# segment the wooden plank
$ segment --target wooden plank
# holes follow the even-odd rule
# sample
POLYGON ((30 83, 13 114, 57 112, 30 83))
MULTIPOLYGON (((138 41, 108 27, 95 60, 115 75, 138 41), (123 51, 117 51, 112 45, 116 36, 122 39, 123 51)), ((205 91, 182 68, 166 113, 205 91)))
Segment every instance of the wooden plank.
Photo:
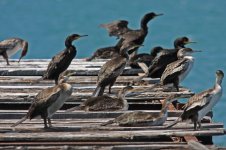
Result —
MULTIPOLYGON (((132 111, 114 111, 110 112, 106 111, 98 112, 86 112, 82 111, 70 112, 66 113, 63 111, 59 111, 59 113, 57 112, 53 117, 53 119, 66 119, 83 118, 87 118, 85 119, 94 118, 114 118, 122 114, 123 113, 130 112, 132 111)), ((27 110, 15 110, 11 111, 7 110, 0 110, 0 119, 18 119, 24 117, 27 112, 27 110)), ((169 111, 168 116, 171 117, 178 117, 181 113, 183 111, 169 111)), ((144 110, 144 112, 149 112, 153 114, 156 114, 160 112, 159 110, 144 110)))
POLYGON ((56 132, 34 133, 0 133, 0 141, 29 141, 60 141, 96 141, 98 138, 98 141, 131 141, 140 139, 144 140, 144 139, 148 140, 155 139, 172 136, 179 136, 181 137, 187 134, 195 136, 204 136, 223 135, 224 133, 224 129, 215 129, 207 130, 209 129, 205 130, 196 131, 190 130, 179 130, 175 131, 169 130, 162 130, 161 132, 157 130, 134 131, 98 131, 98 135, 95 131, 93 132, 88 131, 88 132, 65 132, 56 132))

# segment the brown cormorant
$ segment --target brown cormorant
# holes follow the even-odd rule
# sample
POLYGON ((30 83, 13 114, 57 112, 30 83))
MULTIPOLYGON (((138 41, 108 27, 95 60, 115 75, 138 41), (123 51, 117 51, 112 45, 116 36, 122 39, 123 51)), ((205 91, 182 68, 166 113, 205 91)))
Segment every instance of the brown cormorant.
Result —
POLYGON ((179 122, 187 120, 192 120, 194 124, 194 130, 197 130, 197 122, 199 126, 200 129, 201 127, 201 121, 204 116, 212 109, 222 96, 222 82, 224 75, 223 71, 219 70, 217 71, 216 72, 216 81, 214 87, 200 93, 196 94, 190 98, 184 107, 184 111, 178 119, 171 124, 166 127, 169 128, 173 126, 179 122))
POLYGON ((175 88, 179 91, 179 83, 183 81, 184 79, 188 74, 192 68, 193 66, 194 61, 194 57, 192 57, 192 53, 196 52, 200 52, 201 51, 196 51, 189 48, 183 48, 179 50, 177 54, 178 60, 171 63, 167 65, 167 66, 162 75, 160 79, 160 83, 163 85, 173 84, 175 88))
POLYGON ((31 119, 30 120, 38 116, 41 116, 42 119, 44 119, 44 127, 47 128, 52 126, 51 123, 51 118, 54 113, 62 107, 65 101, 69 98, 72 93, 72 87, 70 84, 66 83, 69 77, 74 74, 67 71, 66 71, 62 73, 61 74, 59 78, 59 84, 49 88, 45 89, 44 89, 37 94, 28 111, 28 112, 25 117, 24 117, 10 127, 14 127, 18 125, 27 119, 31 119), (48 121, 48 126, 47 123, 47 119, 48 121))
POLYGON ((119 116, 112 120, 110 120, 107 122, 100 125, 104 126, 115 123, 118 124, 120 126, 159 126, 164 124, 168 116, 168 112, 167 112, 169 104, 175 100, 180 97, 183 97, 183 95, 172 95, 164 99, 164 100, 161 111, 157 114, 154 114, 149 112, 137 111, 125 113, 119 116))
POLYGON ((8 65, 9 65, 9 61, 8 58, 15 54, 18 50, 22 49, 21 55, 18 62, 22 59, 22 57, 26 56, 28 49, 28 42, 22 39, 18 38, 9 38, 11 39, 7 39, 0 42, 0 55, 6 60, 7 64, 8 65))
POLYGON ((113 58, 105 63, 101 68, 99 72, 97 82, 97 86, 93 94, 94 97, 103 95, 105 87, 109 85, 109 93, 111 93, 111 88, 114 84, 118 76, 122 73, 128 62, 129 58, 128 51, 132 50, 130 49, 134 50, 135 47, 139 47, 141 45, 136 45, 132 43, 127 43, 121 47, 120 54, 119 56, 113 58))
POLYGON ((137 63, 144 63, 148 68, 152 63, 153 59, 157 56, 157 54, 161 52, 163 49, 163 48, 158 46, 153 48, 152 47, 150 54, 144 53, 138 54, 131 58, 129 64, 131 67, 132 68, 140 68, 139 64, 137 63))
POLYGON ((45 73, 43 74, 42 78, 39 79, 35 82, 39 82, 41 80, 49 79, 53 79, 55 80, 55 84, 58 84, 58 78, 60 74, 61 73, 67 69, 76 55, 77 52, 75 46, 73 45, 72 44, 73 41, 85 36, 88 36, 86 35, 71 34, 66 38, 65 43, 66 48, 61 52, 54 56, 50 62, 45 73))
POLYGON ((181 38, 177 38, 174 42, 174 48, 176 49, 165 49, 160 52, 156 58, 152 61, 152 65, 150 66, 149 67, 149 74, 148 76, 152 78, 160 78, 165 69, 167 65, 179 59, 177 57, 177 53, 181 48, 185 48, 184 46, 187 44, 191 43, 195 43, 191 41, 186 37, 179 37, 181 38))
POLYGON ((125 96, 129 93, 132 92, 133 88, 132 86, 126 86, 119 91, 118 96, 119 97, 111 97, 107 95, 98 96, 96 97, 92 97, 88 99, 81 104, 79 106, 68 109, 67 112, 70 111, 78 110, 93 111, 109 111, 124 110, 128 110, 128 104, 126 98, 125 100, 125 96))

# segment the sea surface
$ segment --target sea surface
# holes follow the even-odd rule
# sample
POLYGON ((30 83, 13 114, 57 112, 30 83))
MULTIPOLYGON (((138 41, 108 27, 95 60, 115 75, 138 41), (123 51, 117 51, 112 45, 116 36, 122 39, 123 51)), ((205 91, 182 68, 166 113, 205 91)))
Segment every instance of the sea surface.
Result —
MULTIPOLYGON (((174 39, 183 36, 187 36, 198 43, 189 45, 191 48, 204 51, 194 55, 196 59, 194 66, 191 72, 182 84, 182 85, 191 89, 197 93, 208 88, 212 87, 215 81, 215 71, 221 69, 226 72, 226 8, 226 0, 201 0, 141 0, 0 0, 0 40, 12 37, 20 37, 29 41, 29 52, 26 58, 50 58, 64 48, 64 41, 67 36, 72 33, 84 34, 88 34, 88 37, 75 42, 78 52, 76 57, 81 58, 88 57, 98 48, 114 45, 117 42, 115 38, 109 37, 106 31, 98 26, 102 23, 106 23, 120 19, 125 19, 129 21, 129 27, 133 29, 139 28, 141 17, 148 12, 164 13, 164 16, 158 17, 149 23, 149 33, 144 43, 144 47, 140 48, 139 52, 149 52, 152 47, 159 45, 166 48, 172 48, 174 39)), ((226 90, 221 100, 214 109, 214 121, 219 122, 223 122, 226 126, 226 90)), ((226 136, 214 137, 215 143, 220 146, 226 146, 226 136)), ((224 89, 226 86, 226 78, 223 82, 224 89)), ((18 58, 18 55, 13 58, 18 58)))

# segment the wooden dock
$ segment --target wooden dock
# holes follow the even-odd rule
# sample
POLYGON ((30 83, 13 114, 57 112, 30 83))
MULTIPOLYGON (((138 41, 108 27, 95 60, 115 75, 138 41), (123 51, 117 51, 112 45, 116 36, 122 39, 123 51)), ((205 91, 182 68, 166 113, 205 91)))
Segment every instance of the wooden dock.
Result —
MULTIPOLYGON (((90 96, 96 86, 97 75, 100 68, 104 63, 104 60, 97 60, 94 62, 89 62, 79 59, 75 59, 68 69, 76 71, 76 75, 71 78, 69 82, 74 88, 72 96, 65 104, 62 109, 55 114, 52 121, 54 128, 50 129, 43 129, 43 121, 39 119, 28 120, 15 128, 9 127, 26 114, 27 110, 30 105, 33 98, 41 89, 55 85, 53 81, 44 81, 30 86, 30 82, 34 81, 42 75, 48 64, 49 60, 45 59, 26 59, 19 64, 15 60, 11 60, 11 66, 6 66, 4 61, 0 59, 0 138, 0 149, 60 149, 127 149, 131 150, 144 149, 194 149, 194 147, 202 149, 214 149, 218 148, 212 142, 212 136, 217 136, 224 135, 225 131, 223 123, 215 123, 211 121, 212 113, 210 112, 207 117, 211 119, 203 120, 203 129, 196 131, 193 130, 193 124, 185 123, 181 123, 170 129, 164 129, 165 125, 176 119, 182 112, 181 108, 183 104, 178 104, 177 108, 171 106, 169 112, 169 116, 164 126, 127 127, 120 127, 115 125, 105 126, 105 127, 98 125, 120 115, 124 111, 104 112, 92 112, 76 111, 65 114, 64 110, 79 104, 90 96)), ((185 95, 189 97, 195 93, 186 88, 180 86, 180 92, 175 92, 165 91, 161 88, 156 88, 151 91, 137 95, 127 97, 129 104, 129 109, 127 112, 135 110, 141 110, 154 113, 158 113, 161 108, 161 101, 169 95, 177 93, 185 95)), ((118 79, 112 91, 115 93, 124 86, 127 82, 131 81, 136 77, 138 73, 142 73, 142 69, 132 69, 127 66, 122 75, 118 79)), ((151 87, 154 83, 158 82, 158 79, 147 79, 148 85, 138 86, 145 88, 151 87)))

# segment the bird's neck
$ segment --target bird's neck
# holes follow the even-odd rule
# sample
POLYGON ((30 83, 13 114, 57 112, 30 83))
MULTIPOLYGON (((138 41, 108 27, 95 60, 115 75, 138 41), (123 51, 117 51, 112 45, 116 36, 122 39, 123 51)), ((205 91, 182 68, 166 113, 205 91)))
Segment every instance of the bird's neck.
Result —
POLYGON ((119 91, 118 96, 118 98, 124 99, 125 97, 125 93, 123 91, 119 91))
POLYGON ((120 56, 125 57, 123 58, 129 59, 129 56, 127 50, 123 50, 120 52, 120 56))
POLYGON ((177 42, 174 43, 174 48, 178 49, 178 50, 182 48, 185 48, 184 44, 177 42))
POLYGON ((169 103, 168 105, 166 101, 168 100, 165 100, 162 105, 162 108, 160 112, 160 115, 168 113, 167 112, 169 103))
POLYGON ((216 79, 215 88, 217 86, 221 86, 222 82, 222 78, 217 77, 216 79))
POLYGON ((142 17, 141 24, 141 30, 145 33, 147 34, 148 32, 148 26, 147 25, 150 20, 151 19, 147 19, 145 16, 143 19, 142 17))
POLYGON ((65 40, 65 46, 68 48, 73 47, 72 43, 73 41, 68 38, 65 40))

